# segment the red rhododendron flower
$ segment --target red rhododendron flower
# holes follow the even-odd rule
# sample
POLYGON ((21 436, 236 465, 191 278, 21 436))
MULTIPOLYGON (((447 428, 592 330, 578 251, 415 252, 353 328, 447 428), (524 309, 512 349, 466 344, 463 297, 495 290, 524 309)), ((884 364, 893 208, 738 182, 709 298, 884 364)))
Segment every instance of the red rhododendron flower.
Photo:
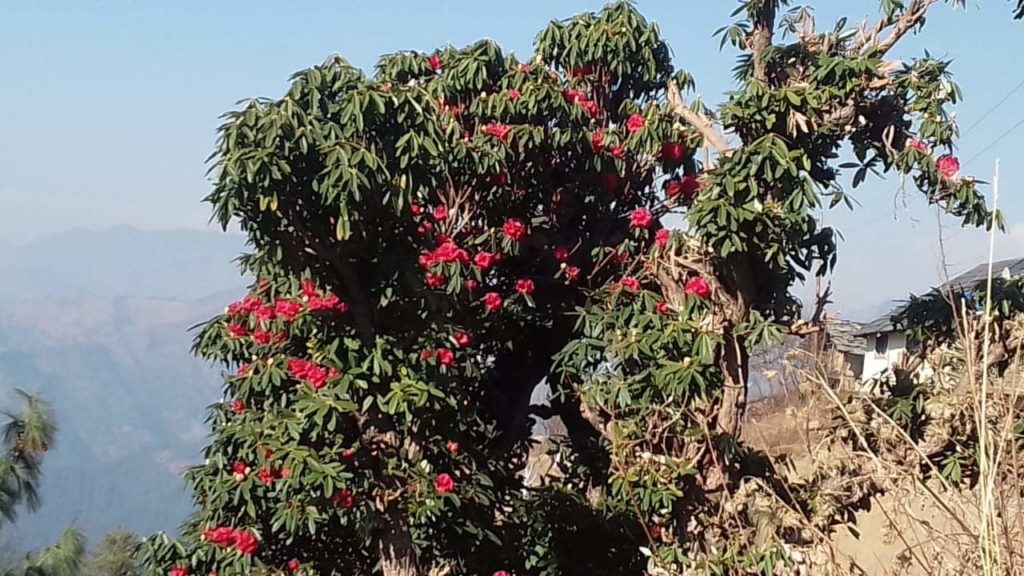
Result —
POLYGON ((288 478, 290 476, 291 472, 290 468, 286 467, 283 468, 278 471, 278 477, 284 479, 284 478, 288 478))
POLYGON ((428 287, 435 289, 443 287, 446 281, 445 275, 440 274, 428 273, 425 280, 428 287))
POLYGON ((294 320, 302 311, 302 305, 298 302, 285 299, 278 299, 275 301, 274 310, 276 315, 290 322, 294 320))
POLYGON ((587 99, 586 95, 583 91, 573 88, 566 88, 563 92, 563 97, 568 101, 575 104, 587 99))
POLYGON ((312 363, 306 360, 297 358, 291 358, 288 362, 288 371, 291 376, 296 379, 305 379, 313 365, 312 363))
POLYGON ((434 355, 433 351, 425 349, 420 351, 420 358, 421 360, 426 361, 430 360, 434 355))
POLYGON ((349 459, 355 456, 357 451, 354 449, 346 449, 341 453, 341 457, 345 459, 349 459))
POLYGON ((248 329, 244 326, 236 324, 230 323, 225 326, 230 337, 235 338, 245 337, 248 333, 248 329))
POLYGON ((502 570, 494 572, 492 576, 510 576, 510 575, 507 571, 502 570))
POLYGON ((568 260, 570 253, 568 248, 564 246, 557 246, 553 249, 552 254, 555 260, 559 262, 564 262, 568 260))
POLYGON ((661 159, 665 162, 674 164, 680 162, 684 157, 687 149, 683 143, 671 141, 673 142, 663 142, 661 148, 661 159))
POLYGON ((238 315, 243 312, 242 306, 242 302, 238 301, 229 304, 225 309, 225 313, 230 316, 234 316, 238 315))
POLYGON ((257 296, 252 294, 248 294, 242 301, 242 310, 246 312, 251 313, 257 311, 262 305, 262 300, 257 296))
POLYGON ((928 145, 923 141, 919 139, 913 138, 908 141, 907 147, 911 149, 919 151, 923 153, 929 153, 930 151, 928 145))
POLYGON ((602 184, 605 188, 610 191, 618 191, 620 184, 620 180, 619 176, 615 173, 605 173, 601 175, 602 184))
POLYGON ((295 573, 299 572, 301 569, 301 564, 297 559, 293 559, 288 562, 287 567, 290 572, 295 573))
POLYGON ((455 243, 450 240, 446 240, 436 249, 430 257, 433 261, 447 263, 458 262, 464 264, 468 264, 470 259, 468 254, 465 250, 458 247, 455 243))
POLYGON ((684 292, 688 295, 692 295, 704 299, 708 298, 711 292, 709 284, 700 276, 692 276, 687 282, 684 288, 684 292))
POLYGON ((189 576, 190 572, 190 568, 183 566, 176 566, 171 568, 169 572, 169 576, 189 576))
POLYGON ((301 288, 300 291, 302 296, 308 299, 318 296, 319 292, 314 281, 311 279, 304 279, 301 284, 301 288))
POLYGON ((274 320, 277 315, 275 307, 269 304, 263 305, 256 311, 255 316, 258 322, 264 322, 274 320))
POLYGON ((331 376, 331 373, 326 369, 322 367, 314 366, 307 375, 307 380, 314 389, 320 389, 324 387, 331 376))
POLYGON ((630 277, 625 277, 620 280, 620 285, 627 290, 635 292, 640 290, 641 288, 640 282, 634 277, 628 276, 630 277))
POLYGON ((236 536, 235 548, 241 555, 250 555, 256 552, 259 547, 259 543, 254 534, 249 531, 239 531, 236 536))
POLYGON ((505 237, 514 242, 518 242, 526 234, 526 226, 520 219, 508 219, 503 223, 502 231, 505 237))
POLYGON ((246 407, 244 401, 240 398, 236 398, 232 403, 231 408, 234 413, 239 414, 244 413, 246 407))
POLYGON ((599 111, 598 106, 596 102, 591 100, 583 100, 579 102, 579 106, 585 111, 592 117, 596 117, 599 111))
POLYGON ((473 279, 469 279, 464 282, 465 289, 469 291, 473 291, 477 289, 478 285, 477 281, 473 279))
POLYGON ((514 101, 518 99, 521 95, 519 91, 514 88, 510 88, 507 93, 510 100, 514 101))
POLYGON ((440 348, 436 350, 435 355, 441 365, 450 366, 454 364, 454 354, 451 350, 444 348, 440 348))
POLYGON ((577 266, 565 266, 564 271, 565 277, 568 282, 575 281, 578 277, 580 270, 577 266))
POLYGON ((335 492, 332 496, 332 503, 337 507, 348 509, 352 508, 354 505, 354 495, 353 491, 347 488, 345 488, 335 492))
POLYGON ((624 150, 623 146, 619 145, 613 145, 609 150, 610 154, 616 159, 620 159, 624 157, 624 150))
POLYGON ((423 212, 423 207, 417 204, 411 204, 410 209, 411 213, 416 216, 421 215, 423 212))
POLYGON ((445 473, 442 473, 436 476, 434 483, 436 491, 441 494, 447 494, 453 492, 455 488, 455 482, 449 474, 445 473))
POLYGON ((486 134, 496 137, 503 142, 507 141, 508 135, 511 130, 511 127, 507 125, 498 123, 500 124, 488 124, 482 127, 481 131, 486 134))
POLYGON ((457 454, 460 448, 459 443, 449 439, 446 443, 446 448, 449 453, 453 454, 457 454))
POLYGON ((448 215, 448 211, 447 206, 441 205, 434 208, 433 212, 433 216, 436 220, 440 221, 446 219, 448 215))
POLYGON ((429 65, 432 71, 436 72, 442 68, 442 61, 440 56, 435 54, 430 56, 428 60, 429 65))
POLYGON ((259 328, 252 333, 252 337, 254 341, 258 344, 262 345, 266 345, 270 343, 272 337, 272 333, 262 329, 263 328, 259 328))
POLYGON ((653 217, 651 212, 646 208, 637 208, 630 214, 630 224, 635 228, 645 229, 650 227, 653 222, 653 217))
POLYGON ((425 221, 420 223, 419 227, 417 228, 417 232, 422 235, 425 235, 433 231, 433 225, 430 221, 425 221))
POLYGON ((483 302, 486 310, 491 313, 499 311, 502 307, 503 302, 501 296, 495 292, 488 292, 483 298, 483 302))
POLYGON ((635 113, 629 117, 626 123, 626 128, 630 133, 634 133, 639 131, 644 128, 645 122, 644 116, 638 113, 635 113))
POLYGON ((261 468, 258 473, 258 478, 261 483, 269 485, 275 480, 275 472, 271 469, 265 468, 261 468))
POLYGON ((936 167, 939 172, 940 179, 947 181, 956 177, 960 167, 959 160, 954 156, 948 154, 938 157, 936 163, 936 167))
POLYGON ((315 296, 310 299, 307 304, 310 311, 328 310, 336 308, 342 304, 337 296, 333 294, 330 294, 324 297, 315 296))
POLYGON ((466 347, 470 345, 472 340, 470 335, 462 331, 458 331, 454 333, 453 338, 456 344, 460 347, 466 347))
POLYGON ((496 260, 493 254, 485 251, 481 251, 474 256, 474 264, 482 270, 487 270, 494 264, 496 260))
POLYGON ((213 545, 221 547, 226 547, 234 545, 236 540, 237 534, 235 530, 229 527, 212 527, 202 530, 202 537, 213 545))
POLYGON ((240 364, 237 374, 239 376, 246 376, 250 372, 251 368, 250 364, 246 363, 240 364))
POLYGON ((667 245, 671 232, 667 229, 662 229, 657 231, 655 235, 655 240, 656 244, 659 248, 663 248, 667 245))
POLYGON ((667 302, 661 301, 656 304, 655 309, 658 314, 667 315, 671 314, 671 309, 667 302))
POLYGON ((515 286, 517 291, 522 294, 526 295, 530 295, 534 292, 535 286, 533 280, 529 279, 518 279, 515 286))
POLYGON ((595 151, 601 151, 603 148, 604 129, 598 129, 592 134, 591 138, 591 142, 592 146, 595 151))

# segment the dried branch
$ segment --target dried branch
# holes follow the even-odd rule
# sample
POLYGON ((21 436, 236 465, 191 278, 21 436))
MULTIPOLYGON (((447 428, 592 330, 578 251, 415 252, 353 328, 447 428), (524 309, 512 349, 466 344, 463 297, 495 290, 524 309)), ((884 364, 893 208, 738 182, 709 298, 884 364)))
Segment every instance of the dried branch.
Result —
POLYGON ((700 133, 706 143, 720 155, 724 155, 730 151, 730 147, 723 134, 717 130, 712 121, 699 112, 693 110, 687 106, 676 83, 671 81, 667 87, 668 100, 673 112, 684 120, 700 133))

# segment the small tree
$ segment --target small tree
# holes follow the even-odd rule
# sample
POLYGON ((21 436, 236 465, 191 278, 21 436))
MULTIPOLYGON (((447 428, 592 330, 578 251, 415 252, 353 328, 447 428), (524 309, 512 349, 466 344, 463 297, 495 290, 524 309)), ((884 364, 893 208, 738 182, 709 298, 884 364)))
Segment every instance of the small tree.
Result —
POLYGON ((729 570, 762 570, 776 558, 739 538, 709 521, 719 497, 744 475, 737 432, 746 397, 749 348, 791 332, 802 333, 800 306, 789 289, 807 274, 825 274, 836 262, 834 234, 813 218, 818 207, 851 204, 839 181, 846 170, 857 187, 872 172, 909 175, 928 200, 973 226, 995 222, 972 179, 958 177, 948 107, 960 98, 943 61, 928 57, 902 64, 884 60, 889 49, 923 21, 934 0, 883 1, 883 15, 872 27, 815 30, 811 13, 778 0, 747 0, 735 12, 741 19, 720 32, 740 52, 736 87, 716 113, 683 97, 694 85, 688 73, 674 69, 658 30, 625 1, 548 27, 537 36, 534 59, 522 63, 486 40, 467 48, 385 55, 370 78, 338 57, 296 75, 285 98, 250 102, 222 125, 214 169, 218 183, 208 199, 222 225, 237 221, 253 247, 241 264, 258 279, 250 294, 205 326, 196 343, 197 353, 228 366, 227 399, 211 409, 214 437, 203 464, 187 473, 198 507, 180 542, 158 537, 149 546, 150 566, 173 574, 291 572, 404 574, 518 572, 553 574, 580 571, 618 573, 666 569, 742 556, 729 570), (518 478, 528 433, 530 392, 546 376, 553 388, 552 409, 568 427, 567 474, 557 487, 524 493, 518 478), (601 518, 590 537, 590 559, 570 556, 565 542, 589 514, 601 518), (659 223, 669 212, 686 215, 686 228, 670 233, 659 223), (694 154, 706 146, 715 160, 701 163, 694 154), (854 162, 838 163, 843 146, 850 146, 854 162))
POLYGON ((140 538, 132 532, 125 530, 117 530, 105 535, 89 553, 85 561, 81 572, 82 576, 141 576, 142 570, 137 555, 141 542, 140 538))

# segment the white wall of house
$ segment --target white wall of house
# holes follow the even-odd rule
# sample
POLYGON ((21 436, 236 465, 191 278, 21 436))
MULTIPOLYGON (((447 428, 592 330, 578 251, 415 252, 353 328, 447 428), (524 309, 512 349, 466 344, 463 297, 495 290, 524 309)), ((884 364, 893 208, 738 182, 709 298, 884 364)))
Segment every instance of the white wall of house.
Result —
POLYGON ((868 345, 864 357, 861 379, 868 380, 876 376, 896 363, 902 353, 906 350, 907 344, 906 334, 900 332, 889 332, 865 337, 868 345), (887 341, 883 346, 879 346, 878 339, 880 337, 887 341))

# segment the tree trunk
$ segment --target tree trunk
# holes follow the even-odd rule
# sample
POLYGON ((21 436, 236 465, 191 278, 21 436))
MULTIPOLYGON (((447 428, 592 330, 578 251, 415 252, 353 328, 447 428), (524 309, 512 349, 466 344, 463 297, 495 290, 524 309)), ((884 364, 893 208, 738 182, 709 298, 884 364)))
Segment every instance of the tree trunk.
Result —
POLYGON ((413 546, 411 536, 399 509, 393 504, 388 506, 386 513, 386 524, 383 528, 380 538, 381 569, 383 576, 417 576, 421 574, 418 564, 416 552, 413 546))
POLYGON ((720 362, 720 367, 723 374, 723 390, 722 403, 718 417, 716 429, 720 433, 738 437, 740 430, 742 416, 746 406, 749 358, 749 354, 742 339, 730 332, 725 334, 720 362))

